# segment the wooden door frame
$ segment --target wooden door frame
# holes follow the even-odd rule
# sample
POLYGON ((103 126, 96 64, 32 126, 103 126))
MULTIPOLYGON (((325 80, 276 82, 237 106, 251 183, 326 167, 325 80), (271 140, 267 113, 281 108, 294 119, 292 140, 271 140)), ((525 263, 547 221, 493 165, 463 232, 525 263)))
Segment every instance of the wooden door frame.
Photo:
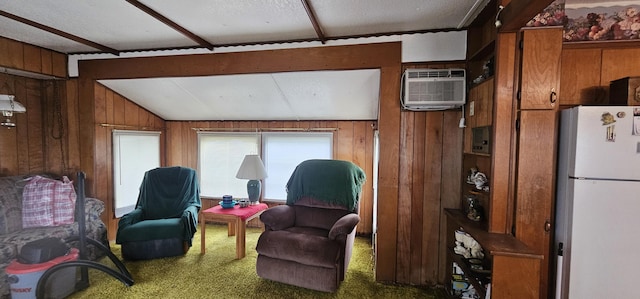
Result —
MULTIPOLYGON (((95 126, 95 114, 94 85, 97 80, 218 75, 328 70, 380 69, 379 109, 378 126, 380 133, 380 158, 378 184, 378 204, 378 241, 377 245, 375 275, 377 281, 395 281, 396 275, 398 172, 400 128, 400 105, 398 97, 400 90, 401 62, 401 42, 369 44, 241 52, 108 59, 85 60, 79 62, 80 127, 91 128, 95 126)), ((96 193, 95 176, 101 175, 97 163, 100 159, 94 158, 96 137, 94 130, 81 130, 81 167, 86 170, 88 179, 88 191, 90 195, 96 193)))

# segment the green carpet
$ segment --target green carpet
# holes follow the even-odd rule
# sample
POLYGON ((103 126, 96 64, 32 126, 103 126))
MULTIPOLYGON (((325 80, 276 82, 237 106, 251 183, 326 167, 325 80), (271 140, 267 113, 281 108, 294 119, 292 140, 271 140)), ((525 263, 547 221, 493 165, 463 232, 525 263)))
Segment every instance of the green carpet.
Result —
MULTIPOLYGON (((200 232, 196 233, 192 247, 185 256, 135 262, 125 261, 125 265, 132 274, 135 284, 129 288, 118 280, 98 270, 89 269, 90 287, 74 294, 68 298, 434 298, 446 298, 442 289, 433 289, 383 284, 374 282, 371 242, 368 238, 357 237, 352 258, 346 278, 337 292, 332 294, 310 290, 266 280, 256 276, 255 265, 257 254, 254 247, 262 230, 255 228, 247 228, 247 236, 246 240, 247 256, 240 260, 235 260, 235 237, 227 237, 226 225, 207 224, 207 254, 200 255, 200 232)), ((121 259, 120 245, 112 245, 111 250, 121 259)), ((108 258, 103 258, 101 262, 116 269, 108 258)))

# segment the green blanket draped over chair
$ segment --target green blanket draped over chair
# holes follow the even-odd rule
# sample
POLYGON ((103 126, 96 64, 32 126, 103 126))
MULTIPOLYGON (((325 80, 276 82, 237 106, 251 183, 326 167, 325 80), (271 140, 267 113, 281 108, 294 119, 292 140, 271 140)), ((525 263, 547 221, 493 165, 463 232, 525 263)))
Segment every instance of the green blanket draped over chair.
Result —
POLYGON ((305 197, 312 197, 315 199, 334 204, 345 206, 350 210, 354 210, 357 206, 360 191, 362 186, 366 180, 366 176, 364 172, 360 167, 353 163, 348 161, 338 160, 313 159, 302 162, 298 165, 291 176, 287 184, 287 204, 292 205, 299 199, 305 197))
POLYGON ((140 241, 154 239, 160 237, 176 237, 174 236, 159 236, 163 234, 171 234, 176 229, 166 229, 166 226, 180 218, 183 227, 179 229, 184 240, 191 246, 192 239, 197 229, 198 218, 198 212, 201 207, 201 202, 199 194, 199 187, 195 170, 183 167, 163 167, 146 171, 140 190, 135 210, 120 219, 116 243, 131 241, 140 241), (147 225, 140 223, 148 220, 153 220, 147 225))

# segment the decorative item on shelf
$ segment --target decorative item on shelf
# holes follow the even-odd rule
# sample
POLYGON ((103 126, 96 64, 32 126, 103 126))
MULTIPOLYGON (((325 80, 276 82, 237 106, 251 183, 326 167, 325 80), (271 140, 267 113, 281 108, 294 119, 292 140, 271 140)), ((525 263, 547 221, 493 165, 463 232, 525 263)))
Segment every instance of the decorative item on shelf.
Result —
POLYGON ((266 178, 267 174, 264 165, 262 161, 258 155, 246 155, 236 175, 236 178, 243 179, 249 179, 247 186, 247 190, 249 199, 252 204, 257 204, 260 197, 261 189, 261 184, 260 180, 266 178))
POLYGON ((241 207, 239 208, 244 208, 248 207, 251 203, 249 199, 240 199, 239 201, 238 199, 238 205, 241 207))
POLYGON ((474 195, 468 195, 466 196, 467 202, 467 218, 473 221, 480 221, 484 219, 484 209, 479 203, 476 196, 474 195))
POLYGON ((477 202, 477 196, 474 194, 477 194, 477 191, 476 193, 468 192, 464 197, 466 202, 465 203, 464 207, 464 211, 467 215, 469 213, 471 208, 473 205, 473 203, 477 202))
POLYGON ((223 200, 219 202, 220 206, 224 209, 229 209, 234 207, 237 202, 235 201, 231 195, 224 195, 223 198, 223 200))
POLYGON ((489 186, 485 185, 488 184, 488 180, 485 174, 479 171, 478 171, 477 167, 472 167, 466 180, 467 184, 474 184, 477 190, 481 190, 487 192, 489 191, 489 186))
POLYGON ((454 249, 454 253, 461 255, 466 259, 473 258, 479 259, 483 259, 484 255, 483 250, 479 243, 470 235, 461 229, 460 229, 455 231, 455 242, 456 246, 454 249))
POLYGON ((0 94, 0 110, 2 114, 6 119, 0 123, 0 125, 8 128, 12 128, 16 126, 15 122, 13 122, 11 118, 14 113, 22 113, 26 112, 26 108, 20 103, 14 100, 14 95, 0 94))
POLYGON ((482 75, 484 79, 491 77, 494 73, 494 57, 491 57, 491 58, 485 61, 482 68, 483 70, 483 75, 482 75))

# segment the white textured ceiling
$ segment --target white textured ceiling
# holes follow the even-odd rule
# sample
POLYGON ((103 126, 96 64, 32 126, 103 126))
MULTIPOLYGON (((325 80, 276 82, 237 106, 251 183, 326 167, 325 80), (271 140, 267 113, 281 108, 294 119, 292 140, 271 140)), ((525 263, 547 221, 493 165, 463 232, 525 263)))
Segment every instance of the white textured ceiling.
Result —
MULTIPOLYGON (((32 0, 26 1, 6 0, 0 2, 0 10, 5 12, 88 40, 119 51, 144 50, 190 47, 199 47, 198 43, 185 36, 124 0, 32 0)), ((215 46, 234 44, 298 40, 319 40, 301 0, 192 0, 186 1, 164 0, 143 0, 139 2, 215 46)), ((325 37, 329 39, 348 36, 360 36, 373 34, 459 28, 467 13, 475 6, 483 7, 489 0, 307 0, 325 37)), ((101 51, 51 34, 43 35, 39 30, 6 17, 0 17, 0 27, 2 36, 66 53, 99 52, 101 51)))
MULTIPOLYGON (((254 45, 306 41, 321 45, 327 41, 337 41, 355 37, 385 36, 393 34, 455 30, 468 25, 489 0, 191 0, 187 1, 161 0, 126 1, 122 0, 6 0, 0 2, 0 36, 20 41, 67 54, 92 53, 110 53, 114 54, 173 49, 206 49, 211 52, 240 45, 254 45), (313 20, 305 9, 305 3, 312 10, 319 30, 315 30, 313 20), (183 31, 173 28, 162 17, 178 25, 183 31), (154 11, 157 15, 139 8, 141 4, 154 11)), ((377 119, 378 74, 373 71, 357 72, 320 72, 221 77, 171 78, 101 81, 104 85, 166 119, 186 120, 255 119, 377 119)))
POLYGON ((321 71, 217 76, 112 80, 98 81, 128 98, 135 99, 137 103, 166 120, 338 120, 342 119, 361 120, 376 120, 378 115, 379 70, 354 70, 350 71, 321 71))

